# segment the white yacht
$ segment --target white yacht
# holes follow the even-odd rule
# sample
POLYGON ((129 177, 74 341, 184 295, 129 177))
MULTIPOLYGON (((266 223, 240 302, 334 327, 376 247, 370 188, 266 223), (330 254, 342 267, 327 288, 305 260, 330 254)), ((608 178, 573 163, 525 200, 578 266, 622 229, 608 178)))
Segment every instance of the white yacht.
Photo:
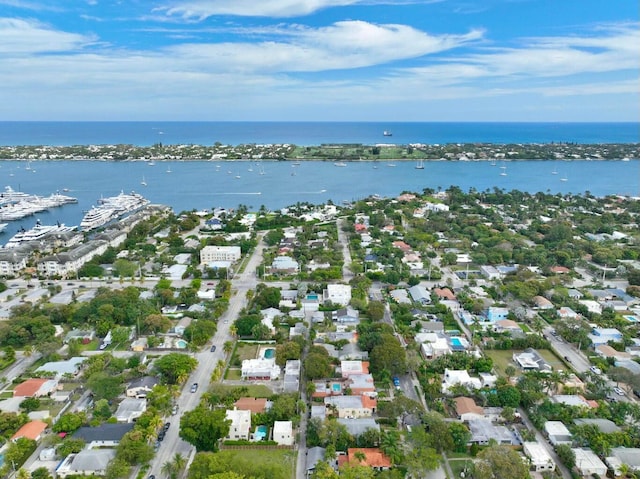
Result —
POLYGON ((141 195, 136 193, 126 194, 122 192, 119 195, 112 197, 100 199, 100 206, 93 206, 85 215, 80 225, 81 229, 85 231, 91 230, 102 226, 111 221, 133 212, 147 205, 149 201, 141 195))
POLYGON ((8 225, 8 223, 0 223, 0 233, 4 231, 8 225))
POLYGON ((28 230, 22 229, 7 242, 4 248, 14 248, 26 242, 39 241, 48 236, 55 234, 75 231, 78 227, 74 226, 68 226, 59 223, 56 225, 42 225, 38 220, 36 224, 33 228, 28 230))

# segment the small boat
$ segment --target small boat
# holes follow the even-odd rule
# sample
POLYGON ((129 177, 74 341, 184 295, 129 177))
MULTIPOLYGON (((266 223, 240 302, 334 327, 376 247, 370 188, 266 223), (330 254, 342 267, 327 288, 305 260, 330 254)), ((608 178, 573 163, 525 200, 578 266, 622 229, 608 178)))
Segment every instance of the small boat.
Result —
POLYGON ((156 164, 154 160, 151 160, 147 162, 148 166, 155 166, 155 164, 156 164))
POLYGON ((422 159, 419 159, 415 167, 415 169, 420 169, 420 170, 424 169, 424 163, 422 159))
POLYGON ((172 171, 169 165, 166 171, 166 173, 172 173, 172 171))
POLYGON ((144 177, 144 175, 140 184, 141 184, 141 185, 146 187, 147 185, 147 183, 144 177))
POLYGON ((624 162, 629 162, 630 160, 630 158, 626 157, 624 158, 622 158, 621 161, 624 162))
POLYGON ((502 166, 500 167, 502 171, 501 170, 500 176, 507 176, 506 170, 506 166, 502 166))
POLYGON ((552 172, 553 175, 557 175, 558 173, 556 168, 554 166, 554 170, 552 172))
POLYGON ((562 183, 563 182, 567 182, 568 180, 569 179, 565 176, 561 178, 562 183))
POLYGON ((393 136, 392 132, 387 130, 384 130, 383 132, 383 136, 388 137, 389 137, 393 136))
POLYGON ((71 190, 68 188, 63 188, 62 191, 64 192, 68 192, 71 190))
POLYGON ((394 163, 387 163, 387 165, 385 166, 390 167, 396 167, 396 164, 394 163))
POLYGON ((334 162, 334 166, 341 167, 345 167, 348 165, 344 162, 334 162))
POLYGON ((240 179, 241 177, 239 173, 239 170, 235 176, 236 179, 240 179))

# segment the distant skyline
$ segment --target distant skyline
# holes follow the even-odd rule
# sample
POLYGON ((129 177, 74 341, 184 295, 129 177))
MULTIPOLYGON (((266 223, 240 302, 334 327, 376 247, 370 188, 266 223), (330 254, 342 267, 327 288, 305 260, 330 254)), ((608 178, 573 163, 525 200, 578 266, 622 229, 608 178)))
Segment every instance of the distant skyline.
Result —
POLYGON ((344 121, 428 121, 559 122, 640 121, 640 1, 631 0, 337 0, 0 0, 0 121, 25 120, 344 121))

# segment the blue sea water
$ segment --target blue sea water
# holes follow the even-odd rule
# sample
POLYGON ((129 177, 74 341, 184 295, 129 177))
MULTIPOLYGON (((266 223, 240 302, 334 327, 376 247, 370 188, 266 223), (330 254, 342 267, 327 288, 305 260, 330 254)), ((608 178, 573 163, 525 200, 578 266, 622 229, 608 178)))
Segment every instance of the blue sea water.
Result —
MULTIPOLYGON (((517 161, 493 166, 488 162, 426 162, 424 170, 416 170, 412 162, 396 162, 394 167, 384 162, 351 162, 339 169, 332 162, 312 161, 294 167, 290 162, 263 162, 264 175, 260 175, 258 166, 248 161, 222 162, 200 161, 178 162, 157 162, 154 167, 142 162, 68 161, 33 161, 29 171, 21 161, 0 161, 0 189, 6 186, 31 194, 46 195, 68 188, 70 195, 78 198, 78 204, 57 208, 10 224, 0 239, 1 245, 21 227, 31 228, 38 218, 44 224, 64 223, 78 226, 83 215, 100 198, 115 195, 122 191, 138 191, 155 203, 171 206, 176 212, 217 207, 233 208, 243 203, 256 211, 262 204, 272 210, 300 202, 321 203, 331 200, 338 203, 372 195, 393 196, 405 191, 421 191, 426 188, 439 189, 455 185, 466 191, 472 188, 479 191, 496 188, 531 192, 613 194, 640 195, 640 160, 629 161, 517 161), (506 176, 501 176, 499 166, 506 166, 506 176), (143 177, 148 186, 140 185, 143 177)), ((315 145, 325 143, 441 143, 526 143, 561 142, 594 143, 640 143, 640 129, 637 123, 565 123, 557 124, 545 123, 268 123, 194 122, 0 122, 0 145, 56 145, 129 143, 143 146, 161 142, 168 144, 201 144, 292 143, 300 145, 315 145), (384 129, 393 132, 393 137, 382 136, 384 129)))
POLYGON ((289 143, 305 146, 327 143, 360 143, 370 145, 381 143, 395 143, 399 144, 420 143, 438 144, 453 143, 539 143, 562 142, 593 143, 640 143, 640 125, 636 123, 414 123, 346 122, 0 122, 0 145, 41 145, 128 144, 147 146, 161 142, 165 144, 189 144, 212 145, 217 142, 230 145, 247 144, 289 143), (390 131, 393 136, 389 137, 383 136, 383 131, 390 131))

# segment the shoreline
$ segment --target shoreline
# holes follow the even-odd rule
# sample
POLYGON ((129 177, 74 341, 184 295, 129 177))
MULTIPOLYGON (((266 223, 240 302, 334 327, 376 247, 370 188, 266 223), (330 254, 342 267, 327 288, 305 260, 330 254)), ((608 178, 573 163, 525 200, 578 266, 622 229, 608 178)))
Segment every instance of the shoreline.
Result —
POLYGON ((450 144, 410 144, 406 145, 386 144, 367 145, 359 144, 327 144, 303 147, 290 144, 267 144, 263 145, 245 144, 236 146, 217 144, 212 146, 196 145, 165 145, 159 143, 149 147, 122 144, 108 145, 38 146, 0 146, 0 161, 85 161, 89 160, 106 161, 138 161, 151 163, 157 161, 323 161, 346 162, 442 161, 458 161, 463 162, 486 161, 504 162, 513 161, 526 161, 627 160, 640 158, 640 143, 579 144, 575 143, 495 144, 486 143, 450 144))

